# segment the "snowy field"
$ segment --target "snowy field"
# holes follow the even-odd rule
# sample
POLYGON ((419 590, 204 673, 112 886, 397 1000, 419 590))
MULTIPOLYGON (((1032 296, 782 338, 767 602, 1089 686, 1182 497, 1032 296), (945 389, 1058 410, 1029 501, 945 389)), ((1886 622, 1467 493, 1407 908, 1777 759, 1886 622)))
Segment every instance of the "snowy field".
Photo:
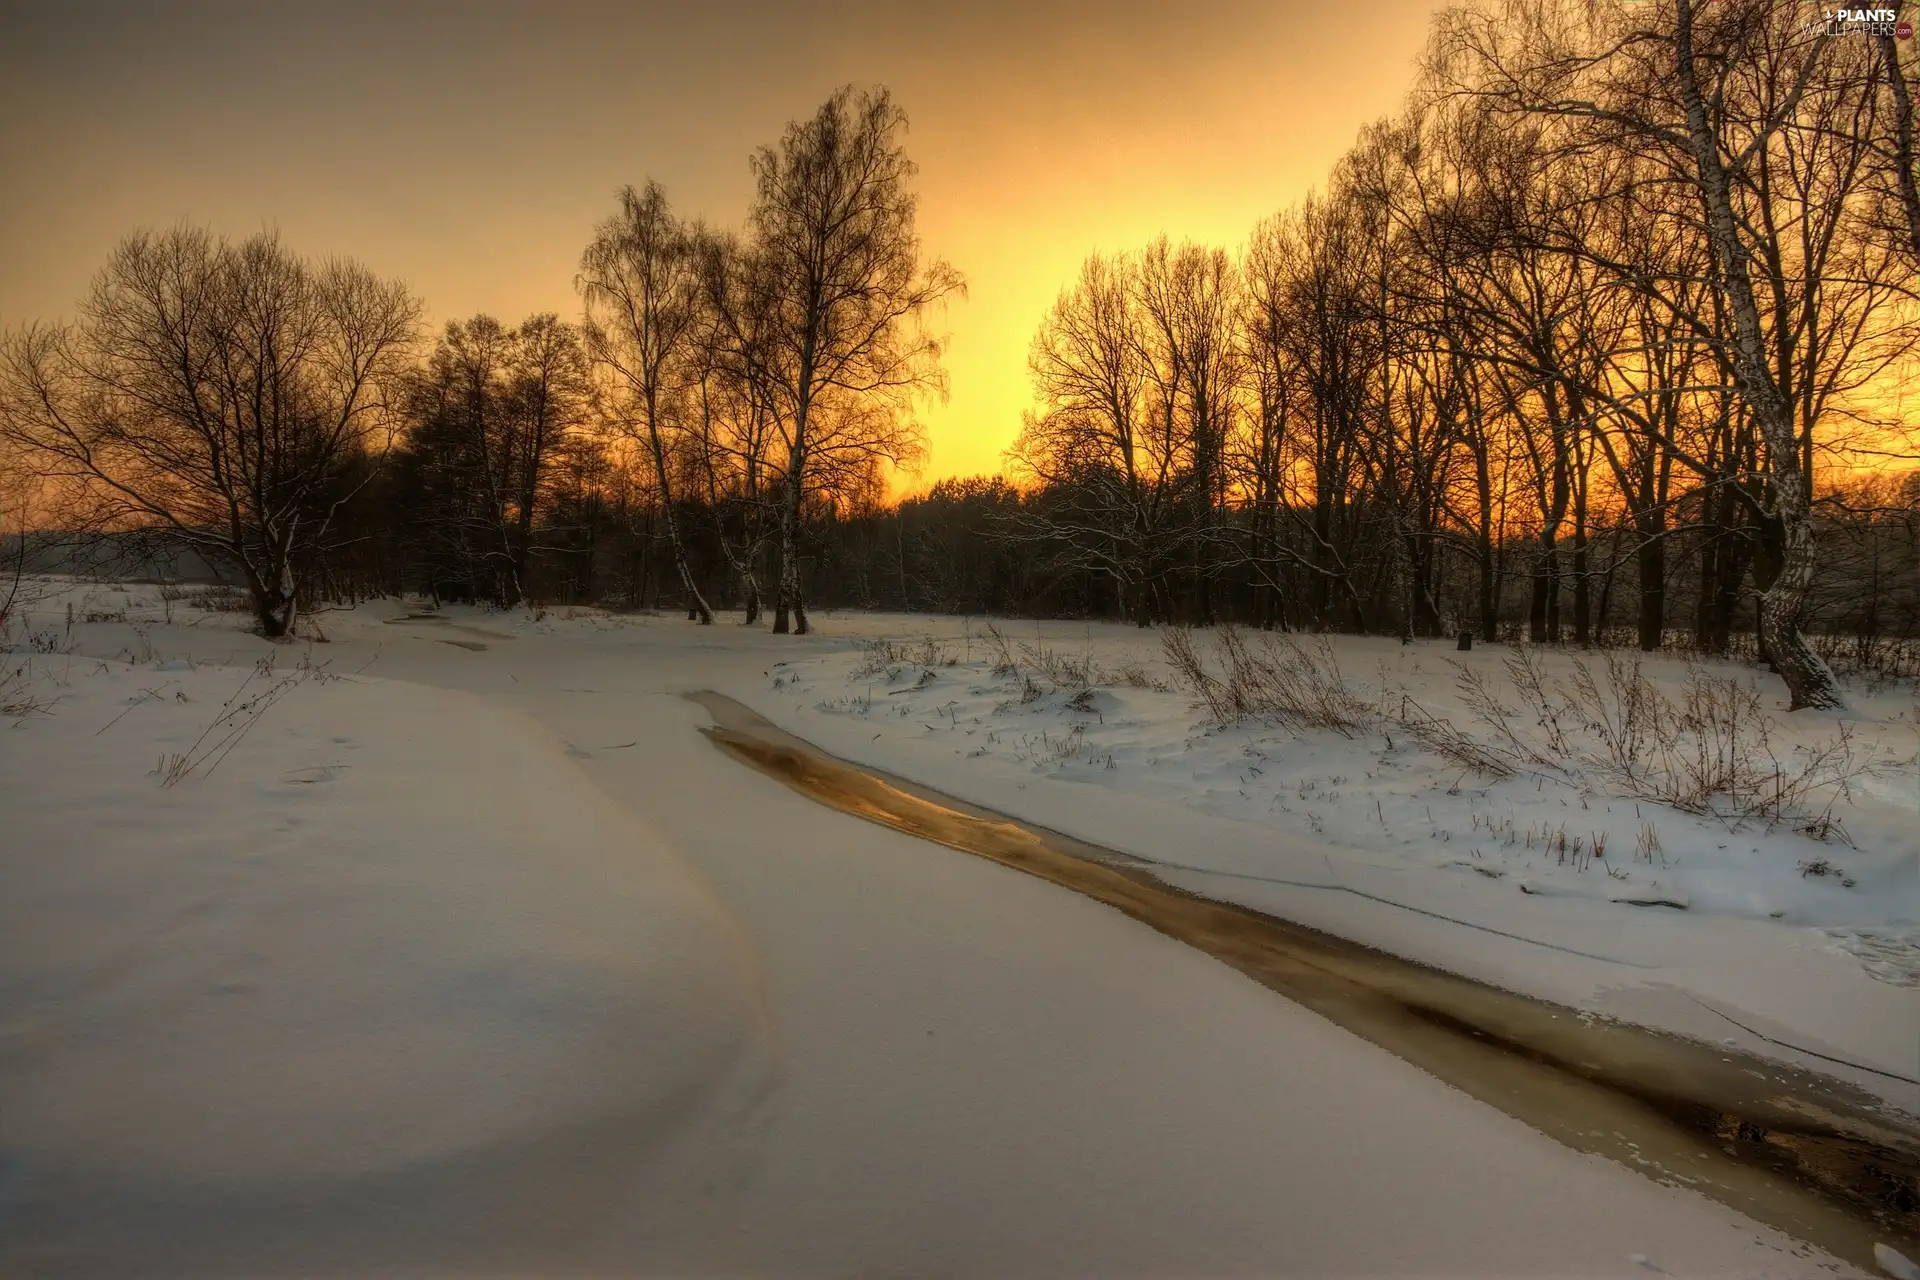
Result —
MULTIPOLYGON (((869 649, 782 666, 768 687, 799 698, 792 715, 851 718, 939 743, 966 764, 955 766, 1107 789, 1270 829, 1283 838, 1311 837, 1330 861, 1390 859, 1394 864, 1506 880, 1521 893, 1777 919, 1827 930, 1838 946, 1856 942, 1864 966, 1890 984, 1920 986, 1920 926, 1916 847, 1915 699, 1910 687, 1852 692, 1848 712, 1786 716, 1779 682, 1752 670, 1711 663, 1701 673, 1751 689, 1766 722, 1732 746, 1768 776, 1755 799, 1771 807, 1774 790, 1811 766, 1812 790, 1785 814, 1744 813, 1738 792, 1689 812, 1609 773, 1606 747, 1587 726, 1567 716, 1554 743, 1513 689, 1510 646, 1481 646, 1465 656, 1444 645, 1344 636, 1325 641, 1256 637, 1250 642, 1319 659, 1365 702, 1390 704, 1392 719, 1355 710, 1356 724, 1341 727, 1290 725, 1277 712, 1220 724, 1169 667, 1158 636, 1121 628, 859 619, 880 634, 869 649), (1537 753, 1521 757, 1467 706, 1463 675, 1499 696, 1520 732, 1539 739, 1537 753), (1489 768, 1430 747, 1419 737, 1419 712, 1475 738, 1489 768)), ((1550 685, 1568 688, 1579 666, 1605 677, 1604 658, 1544 651, 1537 660, 1550 685)), ((1693 669, 1679 660, 1653 657, 1638 664, 1655 690, 1674 698, 1693 669)))
MULTIPOLYGON (((1656 694, 1680 704, 1692 689, 1745 691, 1758 718, 1736 726, 1727 754, 1763 781, 1755 804, 1720 793, 1689 809, 1657 796, 1665 777, 1622 777, 1603 739, 1566 708, 1583 667, 1612 712, 1618 705, 1603 656, 1482 646, 1459 654, 1450 642, 1242 637, 1250 650, 1303 658, 1356 695, 1348 724, 1333 728, 1257 712, 1224 724, 1169 664, 1161 633, 1120 626, 842 615, 824 625, 863 637, 848 651, 780 663, 750 702, 784 727, 857 760, 1160 864, 1173 882, 1279 913, 1509 987, 1792 1058, 1779 1039, 1892 1073, 1841 1073, 1914 1107, 1920 1091, 1920 927, 1920 773, 1915 773, 1916 703, 1912 687, 1851 688, 1846 713, 1786 713, 1780 682, 1750 668, 1661 657, 1627 660, 1656 694), (1555 742, 1514 682, 1515 658, 1531 659, 1561 725, 1555 742), (1476 687, 1506 707, 1511 737, 1471 708, 1476 687), (1382 914, 1360 906, 1375 898, 1404 908, 1382 914), (1798 800, 1775 803, 1798 780, 1798 800)), ((1226 673, 1214 638, 1195 632, 1192 644, 1215 679, 1226 673)), ((1672 752, 1689 765, 1714 748, 1693 735, 1672 752)))
POLYGON ((288 650, 227 666, 179 657, 134 663, 69 655, 34 657, 8 698, 12 715, 0 743, 0 812, 6 813, 0 920, 0 1231, 50 1243, 0 1258, 5 1274, 136 1274, 129 1262, 155 1246, 187 1275, 279 1263, 248 1228, 319 1205, 336 1231, 351 1222, 360 1247, 405 1260, 420 1241, 460 1240, 469 1261, 565 1259, 637 1199, 665 1198, 753 1114, 771 1066, 754 956, 708 891, 641 821, 600 792, 537 724, 479 700, 413 683, 333 677, 288 650), (649 1149, 676 1142, 687 1165, 662 1182, 649 1149))
MULTIPOLYGON (((1854 689, 1847 714, 1786 717, 1760 678, 1781 772, 1844 735, 1847 763, 1759 817, 1727 798, 1694 813, 1643 795, 1574 731, 1558 751, 1516 714, 1510 740, 1474 717, 1455 657, 1517 709, 1506 652, 1338 638, 1332 653, 1355 698, 1344 723, 1318 727, 1268 713, 1224 726, 1168 662, 1158 633, 1092 626, 825 614, 807 639, 584 610, 417 618, 391 600, 316 619, 328 642, 272 647, 212 601, 153 586, 58 582, 9 631, 0 684, 0 1272, 55 1275, 775 1273, 1192 1274, 1828 1275, 1850 1269, 1696 1196, 1567 1150, 1143 927, 1050 886, 823 810, 711 750, 682 691, 713 687, 841 755, 1162 864, 1167 879, 1515 988, 1831 1071, 1920 1112, 1920 933, 1913 691, 1854 689), (1445 720, 1493 754, 1479 771, 1460 763, 1465 747, 1428 724, 1445 720)), ((1671 698, 1685 696, 1685 664, 1657 659, 1644 670, 1671 698)))

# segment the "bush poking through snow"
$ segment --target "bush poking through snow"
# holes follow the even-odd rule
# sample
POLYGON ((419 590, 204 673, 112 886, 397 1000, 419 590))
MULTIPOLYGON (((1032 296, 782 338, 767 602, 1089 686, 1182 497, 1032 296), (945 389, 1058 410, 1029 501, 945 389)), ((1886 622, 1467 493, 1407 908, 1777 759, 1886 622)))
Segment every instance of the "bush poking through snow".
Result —
POLYGON ((1677 697, 1670 697, 1643 673, 1639 658, 1606 653, 1602 673, 1577 660, 1565 681, 1549 678, 1537 653, 1523 646, 1507 656, 1505 666, 1524 707, 1519 713, 1503 705, 1485 675, 1456 662, 1457 681, 1467 706, 1496 737, 1499 749, 1518 760, 1571 777, 1583 764, 1622 793, 1693 813, 1795 823, 1798 830, 1830 836, 1845 832, 1831 818, 1832 805, 1849 797, 1852 784, 1885 764, 1860 746, 1852 726, 1842 723, 1827 740, 1798 747, 1783 758, 1772 747, 1776 724, 1752 685, 1690 665, 1677 697))
POLYGON ((1221 677, 1212 676, 1185 628, 1169 628, 1162 648, 1175 673, 1204 700, 1217 723, 1229 724, 1251 717, 1266 718, 1298 728, 1329 728, 1351 738, 1371 727, 1379 715, 1374 705, 1347 685, 1330 642, 1321 636, 1304 645, 1291 637, 1262 636, 1259 644, 1250 644, 1239 628, 1221 627, 1215 645, 1223 670, 1221 677))
MULTIPOLYGON (((1264 636, 1253 642, 1233 626, 1220 629, 1211 664, 1186 629, 1169 628, 1162 649, 1178 681, 1200 699, 1217 725, 1262 718, 1298 729, 1326 728, 1351 738, 1373 730, 1405 732, 1429 751, 1496 780, 1526 771, 1723 819, 1787 822, 1812 839, 1851 841, 1832 811, 1858 781, 1889 766, 1843 721, 1829 737, 1780 754, 1773 746, 1777 725, 1752 684, 1689 664, 1683 685, 1671 696, 1643 672, 1638 656, 1604 653, 1600 669, 1576 659, 1565 677, 1553 676, 1541 651, 1518 645, 1504 658, 1504 682, 1473 665, 1452 661, 1457 689, 1479 732, 1430 713, 1404 693, 1366 692, 1348 682, 1327 639, 1264 636)), ((1643 832, 1641 856, 1653 862, 1658 836, 1643 832)))
POLYGON ((191 607, 208 612, 241 613, 252 612, 252 602, 246 591, 238 587, 223 585, 209 585, 185 591, 179 598, 191 607))
POLYGON ((992 622, 987 622, 980 637, 988 649, 992 674, 997 677, 1018 676, 1024 671, 1028 672, 1027 683, 1032 684, 1031 674, 1038 674, 1056 689, 1082 690, 1105 684, 1140 682, 1134 687, 1151 687, 1151 680, 1136 664, 1118 673, 1107 672, 1095 661, 1090 647, 1078 656, 1048 646, 1037 639, 1035 643, 1015 643, 992 622))
POLYGON ((1823 878, 1830 877, 1837 879, 1844 888, 1853 888, 1857 882, 1841 869, 1833 865, 1827 857, 1821 856, 1798 862, 1798 869, 1803 879, 1809 877, 1823 878))
POLYGON ((274 659, 270 656, 259 661, 187 752, 161 755, 154 771, 161 779, 161 787, 169 788, 197 772, 208 777, 272 706, 309 678, 317 683, 339 678, 326 670, 325 664, 316 665, 305 659, 291 672, 276 674, 274 659))
POLYGON ((914 645, 881 638, 861 644, 862 657, 849 678, 866 679, 884 675, 891 681, 906 667, 916 666, 926 669, 957 665, 958 659, 943 645, 929 637, 914 645))
POLYGON ((50 714, 52 707, 59 700, 40 697, 32 691, 33 680, 27 662, 10 662, 0 667, 0 716, 17 722, 32 714, 50 714))
POLYGON ((1170 687, 1166 681, 1153 676, 1140 663, 1125 663, 1113 672, 1114 681, 1130 688, 1166 692, 1170 691, 1170 687))
POLYGON ((1636 837, 1636 848, 1635 861, 1644 861, 1651 867, 1657 860, 1661 866, 1667 865, 1665 855, 1656 824, 1651 821, 1642 821, 1636 837))
POLYGON ((1402 695, 1393 722, 1422 745, 1459 765, 1494 779, 1511 777, 1517 770, 1492 748, 1457 728, 1448 720, 1433 716, 1410 697, 1402 695))
POLYGON ((983 640, 992 656, 991 671, 997 678, 1018 673, 1011 642, 995 624, 988 622, 982 635, 983 640))

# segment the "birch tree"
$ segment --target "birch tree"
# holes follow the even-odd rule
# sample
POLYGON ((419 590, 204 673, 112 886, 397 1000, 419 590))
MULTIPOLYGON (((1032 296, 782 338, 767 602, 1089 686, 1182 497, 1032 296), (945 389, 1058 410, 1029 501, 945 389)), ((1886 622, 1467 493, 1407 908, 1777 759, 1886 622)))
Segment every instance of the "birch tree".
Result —
POLYGON ((1777 550, 1776 571, 1760 595, 1760 643, 1788 687, 1791 707, 1838 707, 1842 699, 1829 669, 1800 631, 1816 566, 1811 464, 1799 427, 1788 374, 1776 367, 1755 279, 1756 259, 1775 247, 1773 230, 1754 216, 1754 197, 1776 173, 1768 154, 1820 129, 1803 115, 1808 93, 1838 53, 1828 32, 1807 32, 1794 14, 1760 0, 1715 5, 1709 18, 1691 1, 1595 8, 1586 19, 1562 4, 1525 1, 1496 12, 1456 14, 1451 36, 1468 69, 1464 89, 1494 101, 1501 110, 1560 122, 1568 155, 1602 149, 1645 157, 1689 198, 1675 203, 1676 216, 1692 217, 1711 254, 1711 285, 1725 320, 1701 332, 1724 352, 1734 391, 1750 414, 1763 447, 1759 460, 1766 489, 1761 520, 1777 550), (1744 88, 1756 68, 1759 93, 1744 88))
POLYGON ((700 238, 672 214, 664 189, 650 179, 640 193, 627 186, 618 193, 620 211, 600 224, 582 259, 578 282, 585 304, 584 332, 590 357, 612 383, 615 424, 647 452, 651 461, 671 551, 688 602, 689 619, 711 626, 714 614, 695 583, 676 509, 669 463, 670 437, 682 429, 697 378, 702 297, 700 238))
POLYGON ((807 633, 798 538, 804 505, 813 491, 815 458, 825 449, 848 459, 904 459, 917 443, 917 432, 905 417, 917 396, 945 391, 939 343, 924 327, 935 304, 965 290, 961 275, 939 259, 922 267, 915 196, 908 185, 917 169, 904 150, 907 116, 883 87, 860 93, 848 86, 835 92, 812 118, 790 124, 778 145, 762 147, 750 161, 757 189, 748 220, 751 243, 743 269, 751 305, 769 318, 767 343, 754 354, 760 376, 775 395, 774 414, 785 449, 774 632, 807 633))

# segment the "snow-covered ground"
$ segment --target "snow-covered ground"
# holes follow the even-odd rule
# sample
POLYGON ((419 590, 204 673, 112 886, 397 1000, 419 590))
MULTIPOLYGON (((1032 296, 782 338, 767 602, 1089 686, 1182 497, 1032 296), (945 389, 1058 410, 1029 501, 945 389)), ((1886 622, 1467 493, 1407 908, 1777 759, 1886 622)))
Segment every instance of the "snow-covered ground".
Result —
MULTIPOLYGON (((1752 688, 1768 720, 1736 745, 1764 745, 1787 778, 1842 741, 1850 767, 1822 769, 1795 818, 1736 817, 1724 796, 1703 814, 1639 796, 1601 766, 1602 744, 1569 719, 1562 743, 1496 779, 1428 746, 1393 721, 1440 720, 1492 750, 1507 744, 1469 708, 1463 670, 1496 692, 1526 745, 1542 739, 1510 677, 1511 649, 1338 636, 1327 642, 1342 679, 1368 702, 1388 705, 1393 718, 1343 730, 1292 726, 1259 716, 1222 727, 1168 666, 1160 633, 1119 626, 846 615, 825 625, 861 637, 849 650, 782 662, 747 701, 787 729, 867 764, 1160 864, 1167 879, 1510 987, 1833 1071, 1920 1111, 1920 772, 1916 772, 1916 702, 1912 687, 1850 688, 1848 711, 1786 713, 1778 680, 1748 668, 1651 656, 1639 665, 1650 684, 1677 701, 1693 672, 1752 688), (1890 1073, 1845 1071, 1831 1057, 1890 1073)), ((1566 689, 1579 663, 1606 689, 1604 662, 1590 654, 1536 653, 1551 689, 1566 689)))
MULTIPOLYGON (((994 673, 996 644, 981 638, 981 627, 895 620, 871 649, 782 666, 769 685, 799 699, 792 712, 811 717, 846 716, 936 742, 970 766, 1152 797, 1159 802, 1272 829, 1282 837, 1308 837, 1331 858, 1371 855, 1401 864, 1508 881, 1523 894, 1645 904, 1666 901, 1705 914, 1734 914, 1884 938, 1888 955, 1867 965, 1886 982, 1920 986, 1920 869, 1913 836, 1920 782, 1915 766, 1916 708, 1911 688, 1854 693, 1848 712, 1776 716, 1770 744, 1788 771, 1846 727, 1856 770, 1846 784, 1820 787, 1801 823, 1686 811, 1617 787, 1577 756, 1593 744, 1580 726, 1566 726, 1568 769, 1534 766, 1497 779, 1425 746, 1390 722, 1361 729, 1293 728, 1256 713, 1231 726, 1216 725, 1168 668, 1157 638, 1118 628, 1082 628, 1079 635, 1014 623, 999 624, 1013 661, 994 673)), ((1464 656, 1435 644, 1340 636, 1327 642, 1353 687, 1376 698, 1382 688, 1496 747, 1501 742, 1464 707, 1455 665, 1505 685, 1504 700, 1517 705, 1503 668, 1507 646, 1483 646, 1464 656)), ((1669 690, 1683 683, 1688 667, 1673 658, 1644 662, 1652 682, 1669 690)), ((1582 658, 1561 652, 1540 655, 1550 676, 1565 676, 1582 658)), ((1772 683, 1763 675, 1717 663, 1745 685, 1772 683)))
MULTIPOLYGON (((1699 1197, 1567 1150, 1141 925, 1049 885, 822 809, 712 750, 683 691, 714 687, 842 754, 1171 866, 1168 878, 1529 990, 1667 1026, 1717 1007, 1763 1034, 1914 1075, 1915 988, 1905 985, 1914 887, 1893 846, 1911 781, 1839 810, 1857 849, 1741 833, 1742 849, 1827 852, 1854 882, 1770 874, 1692 881, 1689 827, 1655 814, 1669 867, 1630 865, 1631 882, 1689 894, 1685 912, 1513 887, 1579 888, 1605 870, 1527 864, 1526 828, 1551 801, 1444 776, 1411 747, 1249 726, 1207 731, 1187 694, 1165 689, 1154 640, 1123 629, 1023 625, 1015 641, 1092 654, 1119 682, 1079 688, 995 665, 960 621, 829 615, 808 639, 587 611, 410 619, 395 601, 319 618, 329 643, 275 647, 243 633, 244 619, 140 586, 53 584, 0 661, 0 1272, 41 1275, 793 1273, 798 1274, 1828 1274, 1834 1263, 1699 1197), (862 639, 929 635, 952 653, 878 669, 862 639), (1522 841, 1502 847, 1472 817, 1516 812, 1522 841), (1499 879, 1448 865, 1476 842, 1499 879), (1886 950, 1880 957, 1844 950, 1842 927, 1886 950)), ((1437 651, 1378 647, 1410 683, 1437 651)), ((1714 1037, 1768 1047, 1715 1012, 1714 1037)))
POLYGON ((274 653, 275 670, 163 660, 135 663, 63 656, 32 659, 0 747, 0 1201, 0 1265, 7 1274, 128 1274, 128 1259, 155 1248, 179 1274, 283 1264, 282 1246, 349 1264, 366 1255, 391 1261, 426 1243, 437 1261, 474 1267, 583 1257, 581 1242, 617 1230, 634 1240, 687 1209, 680 1181, 724 1149, 760 1107, 772 1062, 756 958, 713 896, 650 828, 597 789, 538 724, 469 696, 365 676, 331 679, 274 653), (273 1226, 312 1207, 320 1211, 289 1235, 273 1226))

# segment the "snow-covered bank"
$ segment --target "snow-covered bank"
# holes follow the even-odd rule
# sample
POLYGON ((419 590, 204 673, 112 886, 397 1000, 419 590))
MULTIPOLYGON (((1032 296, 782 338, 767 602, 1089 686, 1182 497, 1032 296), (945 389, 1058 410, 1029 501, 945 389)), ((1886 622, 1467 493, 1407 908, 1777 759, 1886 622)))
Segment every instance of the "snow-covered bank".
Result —
MULTIPOLYGON (((1830 809, 1844 827, 1823 842, 1782 823, 1689 813, 1542 770, 1491 780, 1399 733, 1284 727, 1258 721, 1218 728, 1172 680, 1156 634, 1083 624, 1001 624, 998 640, 979 622, 851 615, 827 620, 827 629, 858 638, 841 651, 785 660, 740 697, 777 723, 846 757, 1160 864, 1170 882, 1280 914, 1501 985, 1831 1071, 1920 1111, 1920 840, 1912 689, 1853 690, 1848 714, 1777 715, 1769 745, 1789 763, 1846 727, 1864 769, 1830 809)), ((1348 678, 1402 692, 1432 716, 1470 725, 1452 660, 1495 681, 1504 673, 1504 646, 1460 654, 1442 646, 1340 637, 1333 649, 1348 678)), ((1675 688, 1687 678, 1685 663, 1656 657, 1644 665, 1654 681, 1675 688)), ((1567 671, 1573 658, 1549 655, 1548 670, 1567 671)))
MULTIPOLYGON (((1152 1275, 1191 1274, 1817 1275, 1857 1273, 1700 1195, 1566 1148, 1131 919, 1035 879, 829 811, 715 751, 696 734, 706 714, 677 695, 708 686, 766 699, 777 661, 840 660, 852 641, 558 610, 539 620, 452 609, 427 622, 393 601, 326 616, 311 657, 362 681, 293 688, 218 767, 163 788, 154 756, 185 750, 262 655, 304 656, 251 638, 220 612, 161 614, 149 588, 83 607, 70 634, 57 598, 31 624, 52 640, 63 702, 0 732, 5 812, 35 814, 38 850, 0 848, 0 878, 44 885, 29 916, 55 922, 0 950, 6 992, 26 991, 56 1036, 5 1036, 0 1084, 0 1249, 36 1248, 28 1274, 759 1274, 1152 1275), (105 1086, 27 1125, 16 1099, 57 1093, 66 1063, 137 1062, 143 1051, 232 1073, 253 1111, 323 1119, 267 1153, 186 1125, 217 1177, 187 1178, 127 1139, 88 1164, 89 1134, 116 1113, 105 1086), (513 1074, 490 1093, 493 1068, 449 1063, 446 1128, 367 1140, 366 1167, 344 1174, 332 1131, 363 1132, 357 1093, 285 1059, 291 1033, 311 1024, 316 1062, 350 1067, 390 1048, 427 1063, 440 1054, 411 1036, 420 1009, 513 1074), (250 996, 215 991, 227 955, 187 908, 221 888, 203 862, 232 868, 228 904, 284 902, 243 945, 271 956, 285 931, 287 978, 250 996), (69 900, 94 933, 145 939, 122 967, 70 951, 57 924, 69 900), (161 805, 184 832, 156 862, 108 806, 161 805), (708 922, 683 949, 657 944, 654 908, 708 922), (298 927, 325 911, 357 921, 343 954, 298 927), (520 975, 558 968, 574 1001, 521 999, 520 975), (252 837, 288 856, 245 857, 222 818, 253 813, 252 837), (600 1073, 632 1068, 634 1114, 620 1115, 600 1073), (13 1149, 29 1139, 74 1170, 58 1182, 13 1149), (76 770, 130 789, 61 802, 76 770), (364 1000, 325 1002, 342 967, 367 985, 364 1000), (681 858, 726 908, 721 917, 678 864, 654 877, 655 856, 681 858), (463 957, 498 933, 503 954, 476 976, 463 957), (126 684, 96 705, 83 689, 124 669, 126 684), (631 913, 613 908, 629 875, 648 879, 631 913), (439 998, 437 982, 462 973, 470 1006, 439 998), (189 659, 194 703, 164 702, 189 659), (609 1010, 598 997, 616 980, 639 1003, 609 1010), (337 865, 353 872, 337 898, 323 891, 337 865), (490 872, 525 855, 535 878, 490 872), (103 995, 76 983, 106 968, 103 995)), ((1210 840, 1220 819, 1019 775, 1008 792, 1133 800, 1182 853, 1210 840)))
POLYGON ((200 1275, 301 1256, 323 1269, 426 1259, 463 1268, 604 1260, 609 1240, 641 1241, 697 1204, 689 1175, 703 1164, 722 1172, 739 1155, 772 1066, 756 956, 717 903, 659 838, 595 789, 541 727, 463 695, 373 678, 305 679, 286 653, 277 669, 16 656, 15 727, 0 730, 0 812, 6 815, 0 911, 0 1270, 19 1275, 117 1271, 130 1239, 161 1248, 153 1266, 200 1275), (249 698, 280 693, 225 755, 208 750, 250 720, 249 698), (196 766, 163 786, 175 757, 196 766))

